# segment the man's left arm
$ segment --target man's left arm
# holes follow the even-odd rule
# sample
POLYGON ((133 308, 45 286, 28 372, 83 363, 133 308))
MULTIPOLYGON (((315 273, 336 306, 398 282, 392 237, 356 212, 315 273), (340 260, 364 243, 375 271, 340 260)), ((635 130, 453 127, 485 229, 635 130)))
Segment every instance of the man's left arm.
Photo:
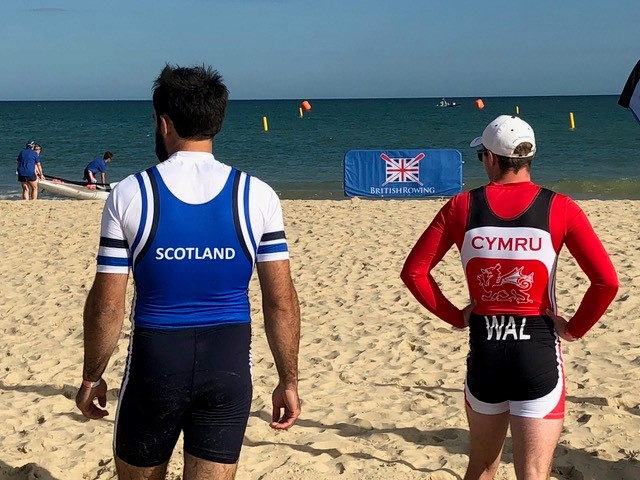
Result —
POLYGON ((567 200, 566 205, 566 246, 580 267, 590 280, 590 284, 577 310, 564 329, 569 339, 581 338, 604 314, 616 295, 619 284, 614 266, 609 256, 585 214, 573 201, 567 200))
POLYGON ((298 361, 300 334, 300 312, 297 294, 291 278, 289 260, 280 260, 279 261, 257 262, 257 268, 262 294, 262 302, 267 339, 275 362, 279 377, 279 383, 272 395, 273 409, 271 427, 275 429, 288 429, 294 424, 301 411, 298 390, 298 361))
POLYGON ((100 405, 105 408, 107 386, 102 377, 119 338, 123 323, 125 302, 128 274, 97 273, 92 287, 86 300, 83 317, 84 321, 84 354, 83 381, 76 397, 76 404, 86 418, 97 419, 106 416, 108 412, 99 408, 92 402, 97 397, 100 405))
POLYGON ((39 161, 37 162, 36 163, 36 168, 35 166, 36 172, 36 174, 38 178, 44 179, 44 176, 41 162, 39 161))

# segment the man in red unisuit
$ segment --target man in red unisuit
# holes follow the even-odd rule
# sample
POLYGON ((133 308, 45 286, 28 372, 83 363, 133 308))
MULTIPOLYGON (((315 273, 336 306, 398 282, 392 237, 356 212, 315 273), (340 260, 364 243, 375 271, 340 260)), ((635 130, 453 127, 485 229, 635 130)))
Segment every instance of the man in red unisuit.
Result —
POLYGON ((507 429, 511 426, 515 471, 519 479, 547 479, 564 419, 565 383, 560 340, 573 341, 582 337, 602 316, 617 293, 618 281, 612 262, 582 210, 568 197, 540 187, 531 181, 530 168, 537 147, 531 126, 516 116, 501 115, 488 125, 481 136, 471 142, 490 180, 488 185, 456 195, 441 209, 408 256, 400 276, 410 291, 430 312, 459 329, 469 327, 470 343, 465 384, 465 400, 471 440, 469 463, 465 479, 492 479, 499 465, 507 429), (555 275, 559 252, 565 244, 591 282, 574 316, 567 321, 558 314, 555 296, 555 275), (470 304, 461 310, 452 304, 440 290, 431 272, 454 243, 459 248, 471 299, 470 304))

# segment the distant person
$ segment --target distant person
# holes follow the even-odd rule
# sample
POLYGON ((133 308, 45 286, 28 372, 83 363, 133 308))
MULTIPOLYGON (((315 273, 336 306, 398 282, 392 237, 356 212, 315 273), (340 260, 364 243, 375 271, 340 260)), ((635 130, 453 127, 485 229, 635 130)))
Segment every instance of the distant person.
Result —
POLYGON ((614 266, 583 211, 568 197, 540 187, 531 181, 530 168, 537 148, 533 129, 518 117, 503 115, 490 122, 481 136, 471 142, 488 176, 489 184, 455 196, 446 203, 420 238, 406 260, 401 277, 408 288, 426 309, 458 329, 469 327, 470 343, 464 392, 470 434, 470 454, 465 480, 493 478, 499 466, 507 430, 511 429, 515 470, 517 479, 548 479, 556 446, 562 430, 565 408, 565 381, 560 339, 571 342, 580 338, 598 321, 616 295, 618 282, 614 266), (591 281, 577 311, 568 321, 558 314, 555 293, 557 260, 564 244, 591 281), (441 291, 431 272, 454 243, 460 252, 470 295, 470 303, 461 310, 452 304, 441 291))
POLYGON ((106 182, 106 173, 107 163, 111 162, 113 158, 113 154, 109 151, 106 151, 102 157, 98 157, 88 164, 84 171, 84 178, 87 182, 92 183, 98 183, 97 178, 97 174, 100 173, 100 183, 105 184, 106 182))
POLYGON ((184 432, 184 480, 234 479, 252 401, 251 362, 251 323, 248 287, 255 265, 260 283, 265 329, 279 379, 272 396, 272 428, 280 430, 292 427, 300 413, 298 393, 298 356, 300 329, 299 303, 290 272, 289 257, 279 197, 267 184, 213 158, 213 137, 220 131, 225 114, 228 92, 219 73, 206 67, 184 68, 166 66, 154 83, 153 100, 158 165, 120 181, 105 202, 96 275, 84 308, 84 363, 82 383, 75 400, 84 416, 93 420, 104 417, 106 401, 107 386, 102 377, 119 338, 122 326, 129 270, 133 272, 135 299, 131 316, 133 324, 127 366, 121 388, 114 434, 115 465, 120 479, 165 479, 169 459, 180 434, 184 432))
POLYGON ((38 184, 37 179, 42 176, 42 171, 39 156, 34 149, 36 145, 34 141, 30 141, 26 145, 24 149, 20 151, 17 160, 17 167, 18 181, 21 183, 23 200, 37 200, 38 196, 38 184))

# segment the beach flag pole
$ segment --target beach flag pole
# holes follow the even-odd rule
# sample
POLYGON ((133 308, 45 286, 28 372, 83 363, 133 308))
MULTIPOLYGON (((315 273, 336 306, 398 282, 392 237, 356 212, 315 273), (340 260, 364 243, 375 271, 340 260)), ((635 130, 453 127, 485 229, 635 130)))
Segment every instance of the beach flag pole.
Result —
POLYGON ((621 94, 618 101, 618 104, 623 107, 629 109, 638 122, 640 122, 640 62, 639 60, 630 74, 621 94))

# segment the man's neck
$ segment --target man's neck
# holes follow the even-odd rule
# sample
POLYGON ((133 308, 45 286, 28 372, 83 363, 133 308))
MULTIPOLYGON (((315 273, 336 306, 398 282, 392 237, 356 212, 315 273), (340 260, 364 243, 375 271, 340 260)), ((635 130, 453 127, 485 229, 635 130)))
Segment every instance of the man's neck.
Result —
POLYGON ((492 182, 500 184, 514 183, 531 182, 531 177, 529 169, 520 169, 517 173, 512 170, 508 170, 507 172, 502 172, 494 178, 491 179, 492 182))
POLYGON ((170 156, 179 151, 213 153, 213 144, 212 140, 196 140, 180 139, 171 146, 167 145, 167 150, 170 156))

